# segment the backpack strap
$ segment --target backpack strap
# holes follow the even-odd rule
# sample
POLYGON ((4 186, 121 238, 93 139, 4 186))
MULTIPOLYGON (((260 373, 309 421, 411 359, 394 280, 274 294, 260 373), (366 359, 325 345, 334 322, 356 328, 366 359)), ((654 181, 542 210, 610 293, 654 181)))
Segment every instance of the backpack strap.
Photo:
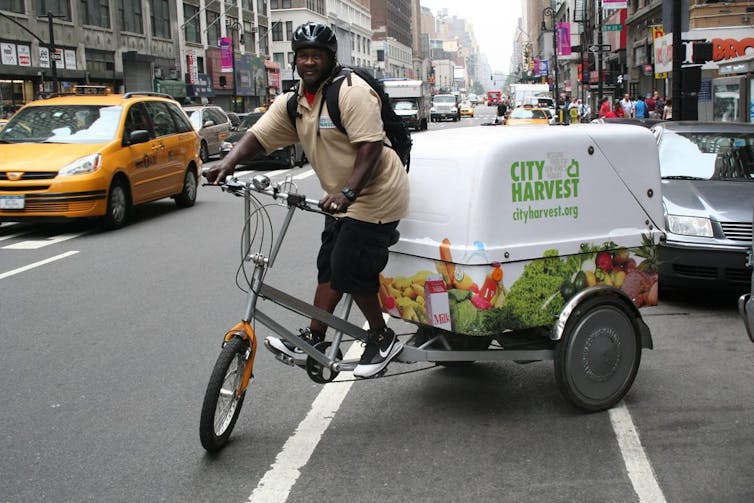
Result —
POLYGON ((323 103, 326 101, 330 118, 334 124, 343 134, 347 134, 342 122, 339 104, 339 92, 344 80, 347 80, 349 86, 353 85, 351 75, 353 71, 349 68, 343 68, 330 84, 326 85, 324 92, 324 98, 320 105, 320 116, 323 103))
POLYGON ((288 115, 291 123, 294 129, 296 129, 296 119, 301 115, 297 112, 298 100, 298 84, 293 89, 287 100, 286 106, 288 115))

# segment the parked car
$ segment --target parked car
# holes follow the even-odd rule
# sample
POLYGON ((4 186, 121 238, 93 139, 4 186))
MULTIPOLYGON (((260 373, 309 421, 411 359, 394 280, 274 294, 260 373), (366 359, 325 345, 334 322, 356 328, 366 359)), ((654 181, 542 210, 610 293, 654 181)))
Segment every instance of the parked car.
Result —
POLYGON ((660 122, 651 128, 658 141, 667 240, 659 246, 659 272, 661 285, 674 287, 746 289, 751 287, 751 269, 746 266, 746 255, 752 244, 752 210, 754 206, 754 124, 702 122, 660 122))
POLYGON ((240 124, 241 119, 237 113, 233 112, 225 112, 228 117, 231 123, 231 129, 233 130, 237 129, 237 128, 240 124))
POLYGON ((629 124, 641 126, 649 128, 663 121, 662 119, 639 118, 617 117, 610 118, 604 117, 606 118, 596 118, 591 120, 591 123, 600 124, 629 124))
MULTIPOLYGON (((260 166, 267 165, 275 167, 281 167, 290 168, 303 166, 307 161, 302 145, 300 143, 297 143, 278 149, 268 155, 262 153, 253 158, 244 159, 238 164, 260 166)), ((252 126, 256 123, 263 114, 262 112, 252 112, 245 115, 236 131, 230 134, 223 143, 221 149, 221 157, 225 157, 248 130, 252 126)))
POLYGON ((550 121, 551 117, 549 110, 531 107, 517 107, 511 112, 506 120, 506 125, 514 126, 523 125, 548 125, 550 121))
POLYGON ((200 157, 203 162, 208 162, 211 156, 220 154, 223 141, 227 138, 231 131, 232 125, 230 120, 221 107, 210 105, 195 105, 183 107, 194 129, 199 135, 201 141, 199 153, 200 157))
MULTIPOLYGON (((751 278, 751 287, 738 299, 738 309, 744 323, 745 328, 750 340, 754 343, 754 272, 751 278)), ((747 265, 751 267, 754 263, 754 246, 747 251, 747 265)))
POLYGON ((72 95, 31 102, 17 112, 0 133, 0 221, 48 221, 95 217, 100 218, 106 228, 119 228, 126 223, 132 206, 171 196, 180 207, 192 206, 196 200, 200 163, 198 155, 200 140, 177 101, 148 92, 142 93, 132 92, 124 95, 72 95))

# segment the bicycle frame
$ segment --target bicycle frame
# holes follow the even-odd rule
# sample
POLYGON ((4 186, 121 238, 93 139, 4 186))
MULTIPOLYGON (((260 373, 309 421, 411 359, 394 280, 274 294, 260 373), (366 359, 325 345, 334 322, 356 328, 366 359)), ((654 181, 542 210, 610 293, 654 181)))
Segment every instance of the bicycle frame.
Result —
POLYGON ((320 365, 333 371, 353 370, 358 362, 338 360, 336 355, 345 333, 357 340, 366 341, 367 333, 363 328, 347 321, 352 305, 352 299, 350 295, 345 296, 344 316, 340 317, 290 295, 264 282, 267 271, 275 262, 296 210, 322 212, 317 209, 318 202, 293 193, 281 193, 277 186, 269 187, 269 180, 260 175, 252 183, 236 181, 234 187, 226 186, 224 190, 240 194, 244 199, 244 214, 247 219, 252 211, 252 191, 270 196, 277 200, 284 200, 287 205, 287 210, 268 255, 251 251, 252 242, 250 233, 245 233, 243 237, 244 260, 252 263, 254 267, 251 277, 249 289, 241 321, 226 334, 224 340, 227 341, 236 335, 249 340, 251 350, 242 380, 236 393, 240 395, 247 387, 253 372, 253 365, 257 347, 256 333, 252 325, 257 321, 288 342, 296 346, 320 365), (317 320, 334 329, 335 334, 330 348, 324 353, 259 309, 257 304, 261 297, 307 318, 317 320))

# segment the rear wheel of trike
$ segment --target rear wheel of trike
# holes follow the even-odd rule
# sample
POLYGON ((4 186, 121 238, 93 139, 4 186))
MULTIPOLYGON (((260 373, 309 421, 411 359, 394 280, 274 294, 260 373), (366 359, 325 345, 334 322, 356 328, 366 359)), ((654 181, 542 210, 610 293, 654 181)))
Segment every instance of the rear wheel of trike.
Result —
POLYGON ((234 337, 223 346, 215 365, 207 387, 201 412, 200 427, 200 438, 202 446, 209 452, 216 452, 223 448, 227 443, 240 412, 245 398, 245 391, 239 396, 235 395, 242 378, 246 364, 249 347, 248 341, 238 337, 234 337))
POLYGON ((554 366, 557 384, 563 395, 578 408, 590 412, 608 409, 620 401, 632 385, 639 367, 641 356, 641 338, 634 316, 625 304, 616 298, 595 297, 586 300, 572 312, 566 324, 562 338, 556 346, 554 366))

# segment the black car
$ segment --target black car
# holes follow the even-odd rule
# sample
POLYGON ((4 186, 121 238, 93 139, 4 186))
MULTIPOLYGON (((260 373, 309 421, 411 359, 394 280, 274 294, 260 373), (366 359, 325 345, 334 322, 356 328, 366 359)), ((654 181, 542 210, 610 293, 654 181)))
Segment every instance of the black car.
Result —
MULTIPOLYGON (((267 155, 262 153, 253 158, 242 159, 238 164, 259 167, 278 167, 287 168, 300 167, 306 164, 307 160, 303 148, 299 142, 279 149, 267 155)), ((237 129, 229 135, 223 143, 221 150, 221 157, 225 157, 252 125, 256 123, 263 114, 263 112, 252 112, 243 116, 237 129)))
POLYGON ((718 288, 743 291, 750 290, 752 274, 747 264, 747 252, 752 246, 752 210, 754 206, 754 124, 688 121, 659 123, 652 127, 658 143, 667 240, 659 246, 659 273, 661 286, 689 288, 718 288))
POLYGON ((655 125, 664 121, 661 119, 623 117, 605 118, 597 118, 592 120, 591 123, 604 124, 626 124, 642 126, 648 128, 650 128, 655 125))

